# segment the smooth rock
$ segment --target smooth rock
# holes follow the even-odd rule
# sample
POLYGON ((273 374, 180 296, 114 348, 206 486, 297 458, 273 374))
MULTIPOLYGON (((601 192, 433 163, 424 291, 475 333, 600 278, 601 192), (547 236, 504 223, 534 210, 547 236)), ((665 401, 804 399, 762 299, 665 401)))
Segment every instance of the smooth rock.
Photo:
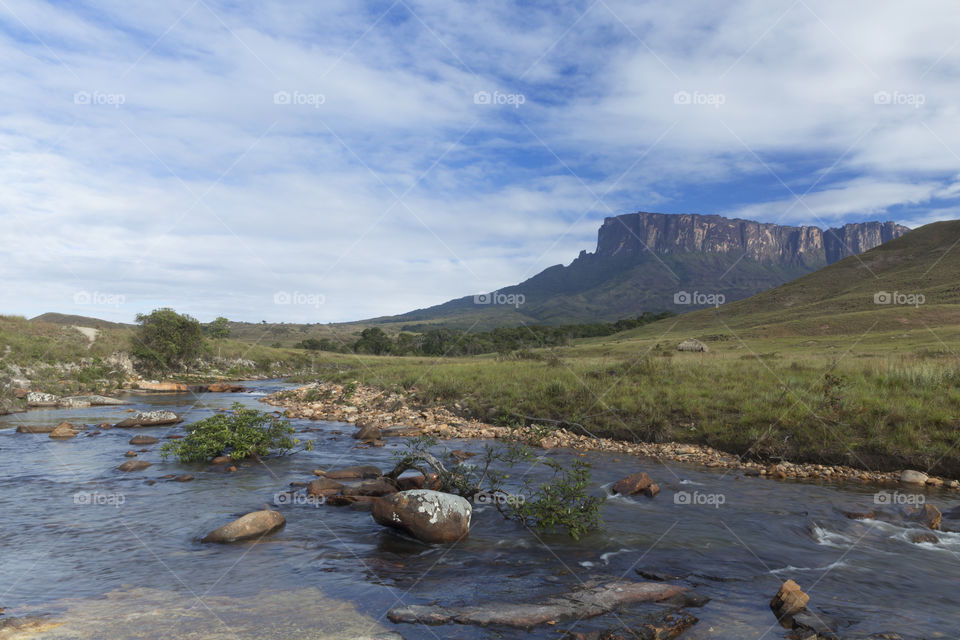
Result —
POLYGON ((904 517, 908 520, 920 523, 929 528, 934 530, 939 529, 942 521, 942 514, 938 508, 928 503, 918 507, 909 507, 905 510, 904 517))
POLYGON ((614 493, 622 495, 632 495, 646 490, 653 484, 652 480, 646 472, 637 472, 618 481, 613 485, 612 490, 614 493))
POLYGON ((150 462, 143 460, 130 460, 125 462, 118 467, 118 470, 126 472, 139 471, 147 468, 152 465, 150 462))
POLYGON ((19 433, 23 433, 46 434, 50 433, 56 429, 58 425, 19 425, 16 430, 19 433))
POLYGON ((322 477, 311 481, 307 485, 307 494, 313 496, 328 496, 337 493, 345 486, 341 483, 329 478, 322 477))
POLYGON ((929 477, 927 474, 919 471, 911 470, 902 470, 900 476, 900 482, 904 484, 913 484, 922 485, 926 483, 929 477))
POLYGON ((377 467, 370 465, 359 465, 339 469, 326 471, 322 470, 315 470, 313 474, 332 479, 364 479, 377 478, 382 476, 381 470, 377 467))
POLYGON ((183 419, 173 412, 164 410, 159 410, 155 411, 139 412, 113 426, 121 428, 132 427, 159 426, 181 423, 183 419))
POLYGON ((381 435, 381 430, 377 427, 373 425, 364 425, 358 424, 359 430, 353 434, 353 437, 362 441, 371 441, 380 439, 381 435))
POLYGON ((424 542, 431 543, 445 543, 458 541, 468 535, 472 513, 472 508, 469 502, 460 496, 428 490, 410 490, 396 493, 380 499, 373 504, 372 515, 379 524, 401 530, 424 542))
POLYGON ((392 494, 398 492, 398 487, 387 479, 383 478, 376 478, 378 479, 364 480, 358 485, 346 487, 341 492, 347 496, 376 496, 378 497, 392 494))
POLYGON ((129 444, 134 445, 148 445, 157 444, 159 441, 159 439, 155 437, 143 435, 135 435, 129 442, 129 444))
POLYGON ((262 510, 247 514, 230 523, 222 526, 206 535, 201 541, 207 543, 227 543, 265 536, 277 530, 285 525, 285 518, 279 512, 270 510, 262 510))

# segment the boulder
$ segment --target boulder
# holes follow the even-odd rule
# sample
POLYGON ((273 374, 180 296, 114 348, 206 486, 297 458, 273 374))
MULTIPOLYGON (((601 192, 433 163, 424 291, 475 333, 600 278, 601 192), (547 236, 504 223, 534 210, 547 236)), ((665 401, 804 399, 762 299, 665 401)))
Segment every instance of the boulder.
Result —
POLYGON ((152 465, 150 462, 143 460, 130 460, 125 462, 118 467, 118 470, 126 472, 139 471, 147 468, 152 465))
POLYGON ((67 422, 63 422, 58 425, 49 433, 49 437, 55 439, 67 439, 75 437, 78 433, 78 429, 73 425, 67 422))
POLYGON ((313 496, 330 496, 340 491, 344 486, 343 484, 334 480, 324 477, 313 480, 307 484, 307 494, 313 496))
POLYGON ((247 514, 207 534, 201 541, 207 543, 231 543, 237 541, 263 537, 277 530, 285 525, 285 518, 279 512, 270 510, 262 510, 247 514))
POLYGON ((808 595, 804 593, 798 584, 791 579, 787 579, 781 586, 777 593, 771 601, 770 606, 778 620, 786 616, 790 616, 804 611, 810 599, 808 595))
POLYGON ((622 495, 631 495, 639 493, 645 493, 651 497, 659 491, 659 487, 653 483, 648 474, 644 472, 638 472, 619 480, 613 485, 612 490, 614 493, 622 495), (656 491, 651 491, 651 487, 656 487, 656 491))
POLYGON ((709 350, 706 345, 698 340, 692 338, 683 341, 677 345, 677 351, 694 352, 708 352, 709 350))
POLYGON ((371 441, 380 439, 381 435, 381 430, 376 426, 368 424, 358 424, 359 430, 353 434, 353 437, 362 441, 371 441))
POLYGON ((19 425, 16 430, 19 433, 33 433, 37 434, 50 433, 56 429, 57 425, 19 425))
POLYGON ((364 480, 358 485, 351 486, 347 487, 342 490, 343 495, 348 496, 376 496, 378 497, 392 494, 398 491, 397 485, 385 478, 376 478, 378 479, 364 480))
POLYGON ((211 459, 211 464, 217 465, 228 464, 232 462, 231 456, 218 456, 211 459))
POLYGON ((429 478, 425 478, 422 474, 418 475, 401 477, 397 480, 397 485, 400 490, 422 489, 429 489, 438 490, 440 486, 439 476, 434 473, 429 475, 429 478))
POLYGON ((138 412, 133 416, 113 425, 120 428, 133 427, 158 426, 177 424, 184 420, 172 411, 158 410, 155 411, 138 412))
POLYGON ((142 390, 157 391, 180 392, 184 392, 189 390, 188 386, 181 383, 164 381, 163 382, 140 381, 134 384, 134 387, 142 390))
POLYGON ((933 530, 939 529, 942 521, 942 514, 936 506, 926 503, 918 507, 908 507, 905 511, 904 516, 906 520, 919 523, 933 530))
POLYGON ((61 407, 74 408, 78 408, 94 406, 117 406, 129 404, 128 402, 122 400, 101 395, 84 395, 82 396, 70 396, 61 398, 59 404, 61 407))
POLYGON ((926 473, 914 470, 902 470, 900 476, 900 482, 904 484, 909 484, 922 485, 926 483, 929 477, 926 473))
POLYGON ((340 469, 324 471, 319 469, 314 471, 315 475, 337 480, 346 479, 368 479, 382 477, 382 471, 377 467, 370 465, 358 465, 340 469))
POLYGON ((28 407, 55 407, 59 403, 60 397, 53 394, 31 391, 24 396, 28 407))
POLYGON ((157 444, 159 441, 159 439, 155 437, 144 435, 137 435, 130 439, 129 444, 134 445, 148 445, 157 444))
POLYGON ((112 424, 108 422, 104 422, 97 425, 97 428, 101 430, 108 430, 112 428, 112 424))
POLYGON ((469 532, 472 510, 470 503, 460 496, 428 490, 410 490, 396 493, 380 499, 373 504, 372 515, 379 524, 401 530, 424 542, 431 543, 442 543, 455 542, 467 536, 469 532))
POLYGON ((558 621, 594 617, 617 610, 625 605, 641 602, 658 602, 672 598, 687 591, 684 587, 661 583, 621 581, 596 586, 588 584, 574 592, 553 597, 538 603, 496 602, 482 605, 448 608, 426 605, 413 605, 397 607, 388 612, 387 618, 394 623, 410 623, 441 624, 451 622, 484 626, 499 625, 528 629, 544 624, 554 624, 558 621))

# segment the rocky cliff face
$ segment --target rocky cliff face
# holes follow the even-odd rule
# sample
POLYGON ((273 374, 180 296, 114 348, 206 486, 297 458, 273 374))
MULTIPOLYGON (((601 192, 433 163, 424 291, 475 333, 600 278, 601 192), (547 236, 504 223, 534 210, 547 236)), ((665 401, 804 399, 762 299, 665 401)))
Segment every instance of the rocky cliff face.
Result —
POLYGON ((830 264, 848 256, 861 253, 909 232, 907 227, 890 222, 853 223, 825 230, 810 226, 795 227, 708 215, 686 214, 664 214, 640 212, 605 219, 598 233, 597 257, 631 256, 651 251, 659 255, 686 253, 701 253, 742 254, 759 262, 814 268, 830 264))

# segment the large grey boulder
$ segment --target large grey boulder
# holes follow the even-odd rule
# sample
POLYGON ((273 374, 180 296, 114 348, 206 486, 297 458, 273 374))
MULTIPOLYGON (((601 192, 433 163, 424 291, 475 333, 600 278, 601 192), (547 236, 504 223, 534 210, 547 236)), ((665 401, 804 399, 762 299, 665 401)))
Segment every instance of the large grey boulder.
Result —
POLYGON ((162 426, 180 423, 184 420, 173 412, 164 410, 155 410, 157 411, 138 412, 133 416, 118 423, 113 426, 122 428, 129 427, 162 426))
POLYGON ((472 507, 466 499, 456 495, 423 489, 398 492, 373 502, 372 516, 379 524, 403 531, 424 542, 431 543, 443 543, 456 542, 468 535, 472 516, 472 507))

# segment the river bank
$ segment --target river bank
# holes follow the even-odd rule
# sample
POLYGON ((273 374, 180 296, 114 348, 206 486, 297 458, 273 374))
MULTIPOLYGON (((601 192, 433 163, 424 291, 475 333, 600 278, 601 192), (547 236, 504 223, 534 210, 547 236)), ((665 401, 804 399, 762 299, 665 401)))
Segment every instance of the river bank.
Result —
MULTIPOLYGON (((417 407, 410 395, 352 382, 346 384, 318 381, 295 389, 278 392, 262 399, 267 404, 282 407, 287 417, 352 423, 364 428, 380 429, 385 436, 426 434, 442 439, 501 439, 510 436, 512 429, 464 417, 463 407, 458 404, 417 407)), ((900 471, 875 471, 848 466, 790 462, 786 461, 766 462, 744 459, 708 446, 682 443, 635 443, 579 433, 545 422, 530 431, 531 444, 547 449, 566 448, 582 452, 593 451, 647 457, 655 460, 695 464, 710 468, 718 468, 751 476, 800 480, 826 480, 890 486, 900 484, 904 474, 900 471)), ((960 480, 923 474, 922 482, 910 482, 917 487, 928 486, 960 491, 960 480)))

